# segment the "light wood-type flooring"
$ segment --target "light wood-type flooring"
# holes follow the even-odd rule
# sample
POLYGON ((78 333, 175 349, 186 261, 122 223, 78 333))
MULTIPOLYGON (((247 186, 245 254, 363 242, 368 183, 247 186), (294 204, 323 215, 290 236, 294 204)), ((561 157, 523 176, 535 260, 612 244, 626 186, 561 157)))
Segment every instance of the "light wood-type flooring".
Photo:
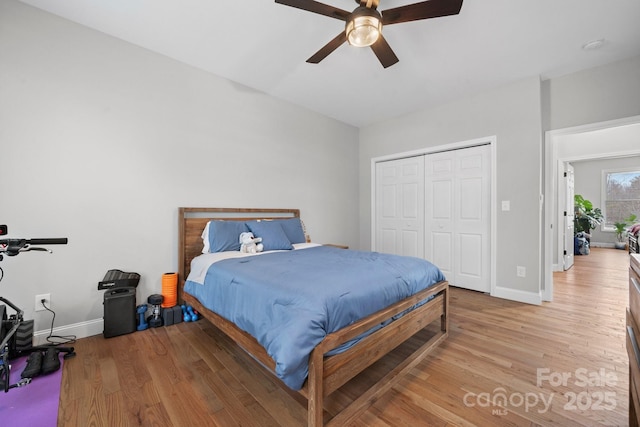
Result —
MULTIPOLYGON (((547 426, 600 425, 623 426, 628 424, 628 361, 625 346, 625 309, 628 303, 628 253, 619 250, 594 248, 589 256, 577 256, 575 266, 567 272, 554 274, 555 285, 554 302, 536 306, 509 301, 462 289, 452 289, 449 338, 395 387, 351 425, 358 426, 547 426)), ((278 385, 206 320, 143 331, 108 339, 98 336, 80 339, 75 345, 77 356, 64 363, 58 426, 302 426, 306 424, 306 410, 297 399, 278 385)), ((410 343, 370 368, 339 391, 326 404, 326 417, 349 402, 414 345, 410 343)))

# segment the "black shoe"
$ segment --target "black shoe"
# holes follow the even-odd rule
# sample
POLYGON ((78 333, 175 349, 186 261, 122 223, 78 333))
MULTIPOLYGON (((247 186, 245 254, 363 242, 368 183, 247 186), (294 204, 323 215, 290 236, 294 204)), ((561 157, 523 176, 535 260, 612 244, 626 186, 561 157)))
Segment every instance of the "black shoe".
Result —
POLYGON ((60 361, 58 356, 59 350, 53 347, 47 349, 42 362, 42 374, 48 374, 57 371, 60 367, 60 361))
POLYGON ((30 354, 28 358, 26 367, 21 374, 21 378, 32 378, 36 377, 41 374, 43 361, 43 352, 37 351, 30 354))

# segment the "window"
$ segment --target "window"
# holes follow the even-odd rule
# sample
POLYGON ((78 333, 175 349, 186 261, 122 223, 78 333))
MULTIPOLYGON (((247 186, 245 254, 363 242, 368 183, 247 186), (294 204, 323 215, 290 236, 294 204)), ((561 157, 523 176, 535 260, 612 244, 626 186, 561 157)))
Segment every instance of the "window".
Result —
POLYGON ((617 170, 607 170, 603 171, 603 200, 605 200, 603 212, 606 220, 603 224, 603 230, 610 231, 614 231, 614 224, 628 218, 631 214, 635 214, 640 218, 640 168, 635 169, 617 170))

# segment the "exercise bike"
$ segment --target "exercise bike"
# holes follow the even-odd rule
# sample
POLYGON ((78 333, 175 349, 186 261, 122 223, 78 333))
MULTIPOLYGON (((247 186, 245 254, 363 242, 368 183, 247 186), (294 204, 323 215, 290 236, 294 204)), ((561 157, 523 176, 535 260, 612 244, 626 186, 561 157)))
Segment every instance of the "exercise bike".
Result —
MULTIPOLYGON (((7 316, 5 305, 0 305, 0 389, 4 389, 5 394, 11 388, 20 387, 30 383, 31 378, 24 378, 15 384, 10 384, 10 374, 11 366, 8 360, 19 356, 48 350, 55 347, 55 358, 58 351, 66 353, 65 358, 75 355, 73 347, 57 347, 49 345, 39 346, 32 346, 33 321, 24 321, 24 311, 5 298, 0 295, 0 302, 15 310, 15 314, 7 316)), ((12 257, 24 252, 37 251, 52 253, 49 249, 36 245, 55 245, 68 243, 68 238, 56 238, 26 239, 21 238, 17 239, 0 239, 0 261, 4 260, 4 255, 12 257)), ((6 225, 0 225, 0 236, 6 235, 8 231, 6 225)), ((0 267, 0 282, 4 274, 0 267)))

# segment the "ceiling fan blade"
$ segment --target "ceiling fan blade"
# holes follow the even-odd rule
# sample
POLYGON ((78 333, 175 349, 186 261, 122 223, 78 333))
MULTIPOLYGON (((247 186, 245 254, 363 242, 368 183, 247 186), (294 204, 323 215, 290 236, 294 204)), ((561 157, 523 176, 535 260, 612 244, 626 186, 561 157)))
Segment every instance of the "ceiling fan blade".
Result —
POLYGON ((393 65, 399 61, 397 57, 384 37, 380 34, 378 39, 371 47, 373 51, 378 58, 384 68, 388 68, 389 66, 393 65))
POLYGON ((325 58, 331 53, 335 50, 346 41, 346 33, 343 31, 337 36, 328 43, 305 62, 317 64, 325 58))
POLYGON ((275 0, 275 2, 281 4, 304 10, 316 13, 341 20, 346 21, 347 17, 352 13, 347 11, 328 5, 311 0, 275 0))
POLYGON ((383 25, 387 25, 418 20, 459 14, 462 6, 463 0, 429 0, 418 3, 402 6, 395 8, 386 10, 381 12, 383 25))

